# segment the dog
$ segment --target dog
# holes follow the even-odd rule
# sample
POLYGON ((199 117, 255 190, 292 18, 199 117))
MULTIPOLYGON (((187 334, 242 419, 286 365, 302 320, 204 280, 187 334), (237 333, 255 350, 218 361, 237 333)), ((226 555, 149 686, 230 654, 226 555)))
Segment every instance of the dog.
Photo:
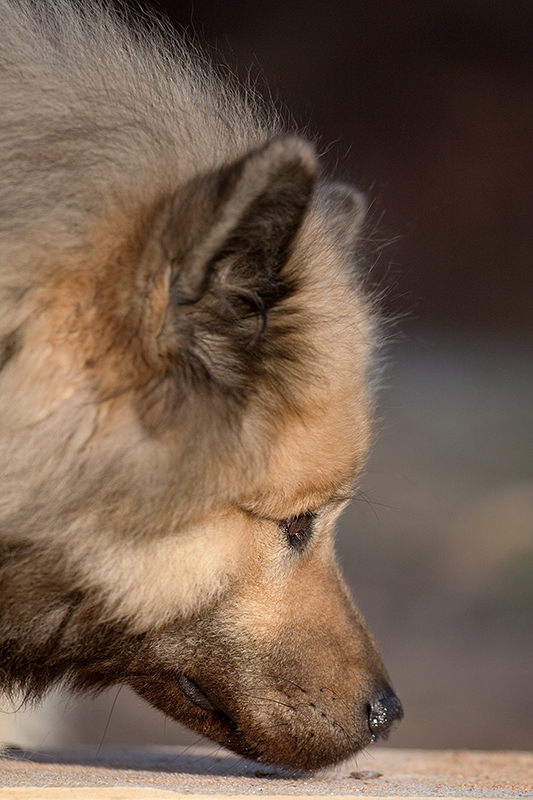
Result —
POLYGON ((306 771, 337 762, 389 733, 403 714, 376 646, 338 571, 333 544, 335 521, 351 496, 371 439, 374 372, 380 333, 373 302, 363 289, 359 253, 365 205, 359 192, 322 175, 313 143, 285 130, 276 112, 210 65, 203 56, 155 22, 147 29, 101 5, 64 0, 1 0, 0 253, 0 689, 34 700, 58 682, 80 693, 122 683, 173 718, 245 757, 306 771))

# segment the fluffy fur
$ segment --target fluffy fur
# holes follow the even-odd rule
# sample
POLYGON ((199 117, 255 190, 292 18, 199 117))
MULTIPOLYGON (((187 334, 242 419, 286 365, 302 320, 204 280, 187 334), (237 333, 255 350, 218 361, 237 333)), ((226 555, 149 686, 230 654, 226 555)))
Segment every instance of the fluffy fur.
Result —
POLYGON ((275 114, 265 112, 251 94, 220 78, 200 56, 160 32, 145 33, 103 8, 83 3, 0 0, 0 311, 0 688, 36 698, 60 680, 76 690, 97 690, 112 683, 126 682, 163 711, 244 755, 297 768, 312 768, 339 760, 384 734, 402 714, 377 650, 338 573, 333 552, 333 524, 348 497, 368 447, 372 400, 369 386, 376 335, 374 323, 354 266, 364 206, 356 191, 322 180, 312 144, 283 132, 275 114))

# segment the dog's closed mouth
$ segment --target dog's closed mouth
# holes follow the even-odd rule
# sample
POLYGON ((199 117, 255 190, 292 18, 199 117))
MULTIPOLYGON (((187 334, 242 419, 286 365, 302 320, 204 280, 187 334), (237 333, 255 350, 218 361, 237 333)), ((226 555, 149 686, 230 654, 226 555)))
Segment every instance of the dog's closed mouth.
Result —
POLYGON ((235 723, 226 704, 203 687, 201 689, 196 681, 194 681, 184 673, 180 673, 178 677, 178 684, 185 697, 195 705, 205 710, 217 713, 222 714, 235 726, 235 723))

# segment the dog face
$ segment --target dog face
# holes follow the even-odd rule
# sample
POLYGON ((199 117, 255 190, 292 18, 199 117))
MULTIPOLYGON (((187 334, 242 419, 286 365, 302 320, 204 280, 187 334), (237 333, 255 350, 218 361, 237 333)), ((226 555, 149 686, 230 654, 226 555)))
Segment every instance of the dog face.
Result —
MULTIPOLYGON (((337 761, 385 734, 402 714, 377 650, 337 571, 333 542, 335 520, 349 497, 368 448, 372 402, 370 383, 376 336, 374 320, 354 271, 364 204, 352 189, 319 181, 313 147, 294 136, 271 136, 218 164, 192 170, 173 155, 168 160, 182 171, 173 178, 155 171, 153 184, 105 172, 116 142, 91 155, 101 170, 98 184, 91 161, 89 185, 104 185, 103 195, 73 189, 54 206, 37 187, 23 237, 15 225, 5 240, 9 258, 2 267, 4 324, 0 362, 2 438, 2 531, 0 570, 0 680, 3 687, 37 696, 58 680, 68 681, 75 690, 96 689, 122 681, 172 717, 244 755, 297 768, 313 768, 337 761)), ((58 136, 26 145, 32 158, 54 173, 64 169, 65 140, 58 136)), ((81 187, 90 147, 75 171, 81 187)), ((103 135, 97 120, 86 142, 103 135)))
POLYGON ((335 568, 332 549, 332 524, 338 509, 324 509, 320 520, 304 515, 293 519, 285 526, 246 519, 234 520, 233 529, 241 527, 244 541, 250 537, 262 546, 252 544, 245 572, 218 603, 207 609, 184 626, 172 625, 158 636, 147 639, 128 680, 131 686, 152 704, 244 756, 299 768, 313 768, 343 759, 389 729, 401 710, 390 692, 381 659, 335 568))

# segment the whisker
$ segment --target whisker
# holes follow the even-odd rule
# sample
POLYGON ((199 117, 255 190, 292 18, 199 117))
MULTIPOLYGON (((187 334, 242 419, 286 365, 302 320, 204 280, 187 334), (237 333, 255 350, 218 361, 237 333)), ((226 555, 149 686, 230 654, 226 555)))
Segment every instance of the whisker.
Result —
POLYGON ((260 701, 273 703, 282 706, 292 709, 294 708, 294 705, 277 700, 273 698, 268 697, 264 697, 253 695, 249 695, 249 697, 255 700, 259 700, 260 701))
POLYGON ((91 767, 93 767, 100 752, 106 735, 110 724, 111 718, 117 702, 120 693, 124 685, 119 685, 119 686, 109 712, 104 730, 99 744, 95 755, 91 764, 91 767))
POLYGON ((292 685, 303 693, 307 693, 305 689, 298 684, 292 680, 282 675, 278 675, 270 674, 269 677, 274 680, 280 679, 281 680, 292 685))

